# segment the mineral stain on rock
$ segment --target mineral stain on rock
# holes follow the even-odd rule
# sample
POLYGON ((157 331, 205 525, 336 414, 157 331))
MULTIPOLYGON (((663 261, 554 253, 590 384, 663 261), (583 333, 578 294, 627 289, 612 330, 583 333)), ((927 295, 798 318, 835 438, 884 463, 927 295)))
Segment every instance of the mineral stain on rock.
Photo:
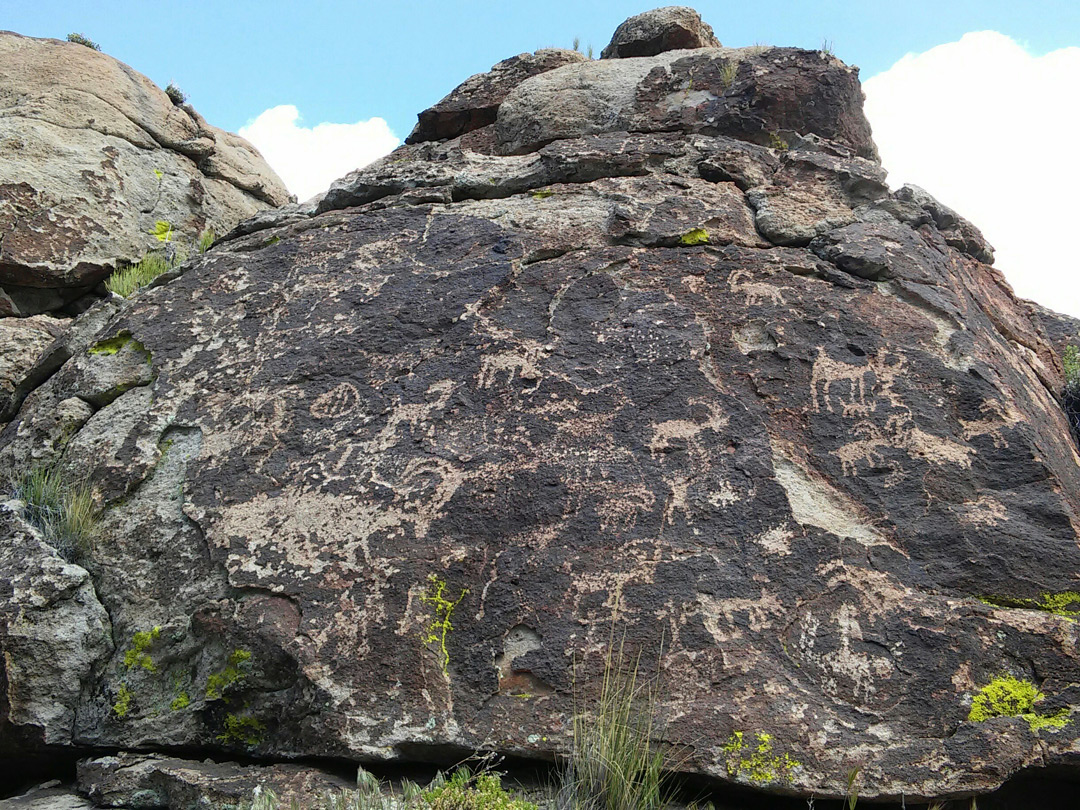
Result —
MULTIPOLYGON (((0 464, 43 458, 95 471, 105 507, 95 548, 82 567, 62 562, 12 513, 4 512, 0 640, 5 656, 0 748, 45 756, 52 746, 258 752, 259 756, 394 761, 488 748, 543 759, 567 753, 576 701, 599 690, 613 620, 647 675, 661 678, 662 743, 687 753, 678 767, 702 778, 800 797, 840 797, 855 766, 862 798, 912 801, 992 792, 1025 768, 1075 768, 1078 640, 1080 457, 1058 399, 1064 383, 1055 320, 1012 295, 977 229, 917 188, 889 191, 863 113, 857 72, 826 53, 787 48, 723 49, 697 17, 667 10, 624 27, 601 62, 548 52, 501 63, 425 112, 407 145, 336 182, 320 202, 257 215, 185 265, 175 279, 82 317, 100 319, 22 390, 0 440, 0 464), (163 627, 153 666, 188 679, 156 686, 157 711, 136 691, 121 723, 110 678, 128 654, 117 628, 163 627), (45 646, 32 643, 43 626, 65 629, 45 646), (139 371, 117 359, 145 351, 139 371)), ((83 766, 104 780, 118 769, 107 757, 83 766)))

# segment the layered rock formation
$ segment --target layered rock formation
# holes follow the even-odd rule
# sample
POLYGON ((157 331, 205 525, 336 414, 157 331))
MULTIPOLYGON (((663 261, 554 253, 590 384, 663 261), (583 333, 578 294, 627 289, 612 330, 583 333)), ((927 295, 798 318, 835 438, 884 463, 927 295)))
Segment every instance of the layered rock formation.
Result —
POLYGON ((103 509, 94 546, 69 565, 8 506, 0 566, 20 586, 3 595, 4 682, 0 744, 30 754, 63 748, 197 750, 227 755, 372 761, 453 759, 474 749, 544 760, 569 750, 574 709, 596 693, 613 633, 661 683, 662 738, 687 772, 776 794, 839 796, 856 766, 863 798, 941 798, 989 792, 1026 768, 1075 768, 1080 757, 1077 596, 1080 459, 1059 405, 1062 365, 1037 318, 985 261, 993 255, 975 228, 915 187, 889 192, 863 115, 857 72, 825 53, 785 48, 712 48, 553 66, 456 114, 449 141, 428 135, 336 183, 320 204, 252 219, 172 281, 81 317, 85 327, 38 374, 0 442, 0 463, 15 468, 49 462, 90 475, 103 509), (985 688, 1010 677, 1045 697, 987 718, 985 688), (26 642, 47 622, 67 630, 51 647, 26 642), (38 663, 52 659, 46 691, 38 663))
POLYGON ((190 105, 177 105, 149 79, 109 56, 78 44, 0 32, 0 145, 5 159, 0 165, 0 316, 33 314, 55 309, 85 293, 123 261, 137 261, 148 249, 159 246, 152 233, 157 220, 170 222, 177 240, 192 240, 208 227, 220 233, 261 210, 286 204, 290 196, 279 179, 248 141, 209 125, 190 105))

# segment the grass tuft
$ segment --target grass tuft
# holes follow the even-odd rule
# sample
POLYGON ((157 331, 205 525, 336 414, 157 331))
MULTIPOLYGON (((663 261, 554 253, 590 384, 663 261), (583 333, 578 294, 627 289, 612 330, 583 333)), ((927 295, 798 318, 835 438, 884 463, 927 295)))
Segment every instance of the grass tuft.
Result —
POLYGON ((23 517, 43 534, 45 540, 66 560, 73 561, 91 550, 97 521, 98 512, 92 489, 86 482, 76 480, 64 473, 56 465, 42 465, 30 469, 16 476, 10 483, 13 496, 24 502, 23 517))
POLYGON ((96 51, 101 51, 100 45, 86 37, 80 33, 69 33, 67 36, 67 41, 82 45, 96 51))
POLYGON ((609 645, 599 700, 591 711, 575 711, 573 725, 573 746, 570 758, 565 768, 557 802, 558 807, 568 810, 659 810, 667 805, 669 797, 664 785, 664 775, 667 763, 663 750, 652 743, 656 727, 654 717, 658 694, 656 679, 642 682, 639 677, 639 659, 628 662, 624 655, 624 642, 620 642, 617 649, 613 643, 609 645))
POLYGON ((147 285, 156 278, 173 268, 175 264, 168 261, 163 253, 155 252, 145 254, 142 260, 135 264, 120 267, 106 280, 106 289, 125 298, 129 297, 137 290, 147 285))

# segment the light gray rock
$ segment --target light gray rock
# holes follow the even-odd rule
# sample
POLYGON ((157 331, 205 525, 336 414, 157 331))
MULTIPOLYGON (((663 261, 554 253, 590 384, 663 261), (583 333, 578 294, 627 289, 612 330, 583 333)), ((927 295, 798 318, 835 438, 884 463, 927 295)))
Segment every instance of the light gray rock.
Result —
POLYGON ((62 288, 72 291, 59 298, 77 297, 116 267, 118 261, 137 261, 145 251, 161 245, 150 233, 159 219, 172 224, 175 241, 189 243, 208 227, 222 233, 253 213, 289 202, 288 191, 250 143, 210 125, 189 105, 177 106, 150 80, 110 56, 77 44, 0 32, 0 142, 5 159, 0 164, 0 287, 11 287, 21 309, 49 306, 49 301, 28 302, 20 290, 62 288))
POLYGON ((721 45, 710 26, 703 22, 698 12, 691 8, 682 6, 668 6, 639 14, 624 21, 616 30, 609 44, 601 53, 601 59, 649 56, 672 50, 717 47, 721 45))
POLYGON ((61 786, 55 780, 36 787, 22 794, 0 801, 0 810, 93 810, 94 806, 90 801, 78 795, 69 788, 61 786))
POLYGON ((0 602, 0 652, 4 657, 5 699, 0 706, 0 751, 22 753, 44 745, 55 746, 71 743, 77 704, 98 661, 111 651, 110 623, 86 570, 62 559, 40 534, 18 518, 14 511, 18 501, 0 505, 0 581, 4 581, 4 597, 0 602))
POLYGON ((529 77, 568 64, 584 61, 586 56, 571 50, 549 48, 538 50, 534 53, 523 53, 497 63, 488 72, 474 75, 460 85, 438 103, 418 114, 418 123, 405 141, 409 144, 452 138, 494 123, 499 106, 512 89, 529 77))
POLYGON ((122 753, 118 755, 83 760, 78 764, 77 787, 96 807, 138 810, 188 810, 195 807, 211 810, 233 810, 251 802, 253 792, 257 786, 273 791, 286 808, 294 799, 306 806, 312 806, 323 791, 336 791, 354 786, 345 780, 314 768, 297 765, 278 764, 267 766, 243 765, 233 762, 203 762, 162 756, 122 753))
POLYGON ((27 318, 0 318, 0 421, 4 421, 2 414, 8 410, 16 391, 26 372, 34 366, 43 352, 67 326, 69 320, 40 315, 27 318))

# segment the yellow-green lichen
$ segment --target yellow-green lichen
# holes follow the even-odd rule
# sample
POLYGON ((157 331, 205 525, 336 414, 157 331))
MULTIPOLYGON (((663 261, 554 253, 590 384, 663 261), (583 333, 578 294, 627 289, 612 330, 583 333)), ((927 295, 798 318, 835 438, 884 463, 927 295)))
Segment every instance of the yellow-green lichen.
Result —
POLYGON ((190 704, 190 697, 186 691, 181 691, 170 704, 171 711, 179 711, 187 708, 190 704))
POLYGON ((118 690, 117 699, 112 707, 113 711, 120 719, 124 719, 130 711, 133 693, 125 683, 121 683, 118 690))
POLYGON ((152 356, 150 351, 139 341, 135 339, 129 331, 123 330, 114 337, 95 342, 88 349, 88 353, 92 355, 105 356, 115 355, 130 345, 132 350, 143 354, 148 364, 152 364, 152 356))
POLYGON ((421 637, 424 643, 435 645, 444 675, 448 675, 449 652, 447 646, 447 639, 453 628, 451 618, 454 610, 468 593, 468 589, 463 589, 455 601, 448 600, 445 595, 447 583, 435 574, 429 574, 427 590, 419 597, 421 602, 431 607, 433 614, 429 620, 421 637))
POLYGON ((680 238, 680 244, 687 246, 693 246, 709 243, 709 233, 703 228, 694 228, 683 234, 680 238))
POLYGON ((1074 619, 1080 616, 1080 593, 1073 591, 1067 591, 1058 593, 1048 592, 1042 593, 1036 604, 1037 609, 1056 615, 1074 619))
POLYGON ((261 743, 265 736, 266 726, 256 718, 246 715, 230 714, 226 715, 224 722, 224 730, 222 734, 217 736, 218 740, 225 743, 238 743, 253 747, 261 743))
POLYGON ((532 197, 537 200, 541 200, 545 199, 554 195, 554 191, 547 189, 534 190, 536 191, 531 192, 532 197))
POLYGON ((756 733, 757 745, 753 747, 744 742, 744 732, 734 731, 722 749, 725 754, 727 771, 733 776, 744 776, 754 783, 761 784, 779 781, 791 782, 792 778, 791 771, 801 765, 786 753, 782 756, 774 754, 772 750, 772 736, 766 733, 756 733))
POLYGON ((1072 591, 1055 592, 1043 591, 1038 598, 1027 598, 992 596, 977 597, 984 603, 996 607, 1004 608, 1037 610, 1065 618, 1074 621, 1080 619, 1080 592, 1072 591))
POLYGON ((160 626, 155 626, 152 630, 136 632, 133 636, 132 644, 125 653, 123 662, 126 669, 130 670, 136 666, 155 674, 157 669, 148 651, 160 634, 160 626))
POLYGON ((246 677, 249 669, 252 656, 250 651, 238 648, 231 653, 224 669, 216 673, 212 673, 208 678, 205 695, 208 700, 220 699, 229 687, 246 677))
POLYGON ((770 147, 778 151, 786 151, 790 148, 788 142, 781 137, 777 132, 769 132, 770 147))
POLYGON ((1035 704, 1043 700, 1046 696, 1029 681, 1018 679, 1010 675, 1004 675, 995 678, 974 696, 967 720, 974 722, 983 722, 996 717, 1018 717, 1026 721, 1033 732, 1046 728, 1060 729, 1069 723, 1068 709, 1064 708, 1046 716, 1035 711, 1035 704))

